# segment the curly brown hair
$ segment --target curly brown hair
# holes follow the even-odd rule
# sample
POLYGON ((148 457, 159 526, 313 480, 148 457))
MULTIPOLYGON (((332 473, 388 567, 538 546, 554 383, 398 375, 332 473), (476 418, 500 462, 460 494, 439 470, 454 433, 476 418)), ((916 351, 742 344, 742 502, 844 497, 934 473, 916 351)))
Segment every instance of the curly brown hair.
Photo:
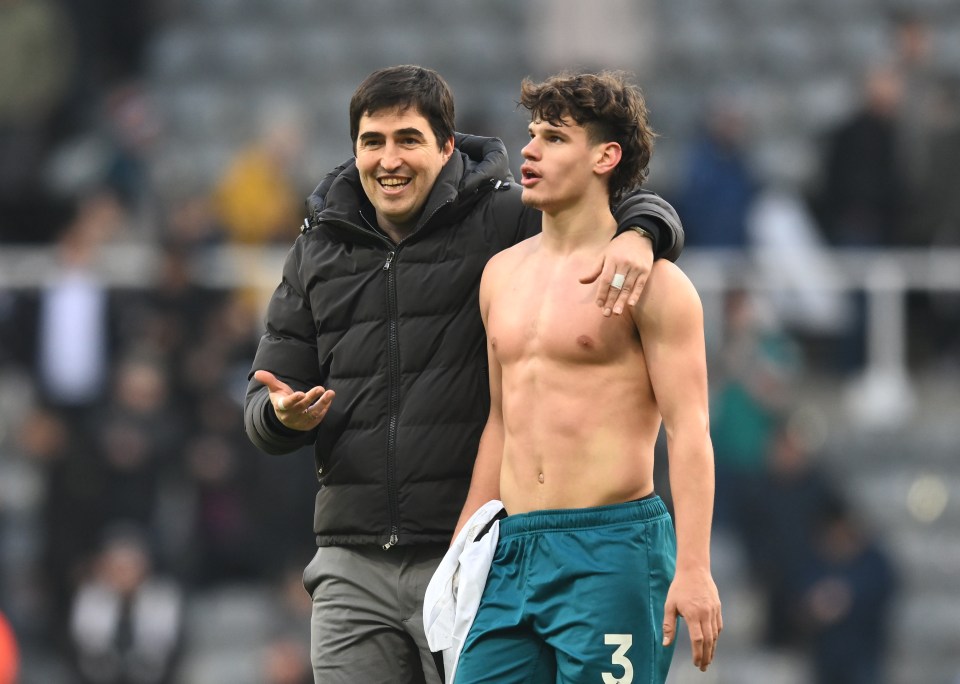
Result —
POLYGON ((647 177, 656 135, 649 124, 647 107, 639 88, 629 83, 625 73, 617 71, 604 71, 600 73, 560 73, 538 84, 525 78, 521 85, 520 105, 529 110, 533 119, 546 121, 555 126, 563 125, 564 116, 585 127, 590 143, 617 142, 622 150, 622 158, 609 177, 609 188, 612 201, 617 201, 626 191, 640 186, 647 177))

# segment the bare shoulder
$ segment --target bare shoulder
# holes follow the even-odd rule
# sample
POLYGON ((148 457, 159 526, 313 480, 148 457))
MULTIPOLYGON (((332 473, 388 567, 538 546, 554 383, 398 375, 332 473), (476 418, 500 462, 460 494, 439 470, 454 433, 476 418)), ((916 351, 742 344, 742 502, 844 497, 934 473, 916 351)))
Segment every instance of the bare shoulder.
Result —
POLYGON ((689 277, 674 263, 664 259, 656 260, 645 285, 639 301, 633 311, 638 324, 644 321, 655 322, 665 318, 672 318, 689 316, 702 317, 702 305, 698 292, 689 277))
POLYGON ((510 247, 499 252, 489 259, 484 269, 482 282, 487 283, 487 287, 497 282, 499 278, 515 269, 526 258, 539 242, 541 236, 537 235, 526 239, 510 247))
POLYGON ((537 234, 499 252, 488 260, 485 270, 498 270, 507 269, 514 267, 528 255, 539 243, 541 235, 537 234))
POLYGON ((540 236, 536 235, 499 252, 489 259, 483 271, 480 288, 481 306, 485 313, 486 305, 499 287, 500 283, 506 280, 519 266, 536 247, 539 242, 540 236))

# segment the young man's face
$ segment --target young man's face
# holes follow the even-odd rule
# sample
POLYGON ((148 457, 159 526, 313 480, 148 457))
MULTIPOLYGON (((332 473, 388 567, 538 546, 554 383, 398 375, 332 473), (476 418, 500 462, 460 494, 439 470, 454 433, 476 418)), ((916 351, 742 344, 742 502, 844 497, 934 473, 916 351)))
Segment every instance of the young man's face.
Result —
POLYGON ((549 213, 555 212, 577 201, 597 180, 595 165, 601 156, 600 145, 590 143, 586 129, 565 116, 560 127, 545 121, 533 120, 529 126, 530 141, 521 151, 524 161, 521 167, 522 200, 526 204, 549 213))
POLYGON ((376 210, 378 222, 382 228, 407 235, 416 224, 439 173, 453 152, 453 138, 439 144, 426 118, 413 108, 402 110, 390 109, 363 115, 359 122, 356 150, 356 158, 362 187, 376 210))

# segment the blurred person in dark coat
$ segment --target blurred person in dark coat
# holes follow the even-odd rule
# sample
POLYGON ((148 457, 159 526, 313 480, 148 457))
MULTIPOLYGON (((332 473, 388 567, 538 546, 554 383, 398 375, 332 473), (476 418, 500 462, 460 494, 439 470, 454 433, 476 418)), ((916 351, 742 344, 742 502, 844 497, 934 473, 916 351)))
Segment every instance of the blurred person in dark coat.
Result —
POLYGON ((902 97, 902 83, 899 74, 891 68, 874 64, 864 77, 862 106, 830 133, 825 150, 823 186, 820 199, 821 223, 828 241, 837 246, 870 247, 893 245, 899 238, 906 202, 907 180, 900 154, 897 113, 902 97))
POLYGON ((889 610, 898 585, 895 569, 890 558, 879 542, 856 517, 844 499, 837 497, 822 509, 810 554, 799 567, 796 608, 809 641, 817 684, 881 684, 884 680, 884 661, 888 642, 889 610))
POLYGON ((684 224, 687 245, 697 247, 745 248, 748 244, 747 225, 748 212, 757 194, 759 184, 748 161, 744 144, 747 124, 744 112, 731 98, 715 96, 706 106, 700 131, 694 139, 687 153, 685 167, 679 186, 677 209, 684 224))
POLYGON ((743 536, 746 544, 755 576, 765 591, 767 615, 765 639, 770 646, 797 646, 803 642, 803 630, 793 609, 791 586, 797 572, 811 552, 821 511, 831 506, 838 496, 837 488, 831 476, 811 452, 804 435, 795 421, 784 418, 777 427, 770 441, 764 469, 749 493, 744 491, 750 524, 743 536))

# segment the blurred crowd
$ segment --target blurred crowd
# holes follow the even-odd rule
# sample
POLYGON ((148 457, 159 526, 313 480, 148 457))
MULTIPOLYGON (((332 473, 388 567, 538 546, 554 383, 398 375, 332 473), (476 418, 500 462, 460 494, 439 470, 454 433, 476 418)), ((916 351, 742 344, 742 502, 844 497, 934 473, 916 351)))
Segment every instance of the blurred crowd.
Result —
POLYGON ((241 406, 249 366, 260 330, 259 307, 247 293, 206 289, 193 283, 187 261, 191 246, 172 242, 165 245, 155 288, 126 290, 103 286, 90 262, 107 217, 118 209, 99 205, 104 199, 86 201, 58 241, 58 277, 42 289, 19 293, 6 303, 3 334, 7 377, 0 477, 9 496, 0 498, 3 547, 0 551, 0 604, 26 643, 56 644, 92 682, 163 682, 180 642, 183 616, 178 608, 190 591, 231 583, 260 582, 281 584, 290 568, 303 566, 314 544, 309 527, 315 482, 309 460, 292 457, 283 465, 253 449, 243 431, 241 406), (120 675, 113 648, 160 660, 140 675, 120 675), (152 619, 157 605, 167 606, 159 624, 135 622, 152 619))
POLYGON ((725 305, 726 339, 711 355, 711 430, 716 462, 715 529, 720 536, 732 539, 745 560, 746 581, 759 588, 764 608, 759 631, 760 642, 767 648, 801 654, 809 660, 816 684, 885 682, 892 602, 899 590, 899 571, 878 530, 857 510, 846 484, 831 470, 823 453, 823 437, 817 420, 796 403, 794 388, 810 365, 797 341, 771 325, 770 310, 745 291, 731 292, 725 305))
MULTIPOLYGON (((960 201, 953 185, 960 162, 960 73, 939 69, 933 59, 932 23, 920 13, 902 10, 889 16, 886 50, 858 68, 859 87, 851 110, 811 140, 817 162, 815 172, 803 180, 763 177, 749 153, 751 115, 748 99, 726 92, 707 98, 698 135, 689 145, 674 198, 685 227, 688 247, 749 249, 774 245, 804 255, 812 245, 831 248, 960 247, 960 201)), ((955 294, 910 294, 911 361, 915 364, 953 364, 960 355, 960 301, 955 294)), ((793 329, 798 333, 827 334, 847 340, 842 352, 833 351, 834 371, 858 370, 863 364, 863 301, 855 296, 847 315, 824 317, 809 309, 793 329)))
POLYGON ((262 136, 239 154, 218 185, 168 204, 159 201, 150 179, 147 154, 161 132, 144 85, 144 50, 162 18, 160 3, 137 1, 3 0, 0 9, 0 245, 50 245, 56 253, 56 274, 42 288, 0 291, 0 627, 0 683, 12 684, 11 663, 19 661, 22 681, 148 684, 172 681, 185 649, 193 599, 204 592, 235 585, 268 586, 277 600, 262 620, 270 626, 253 680, 277 684, 311 682, 308 657, 309 598, 299 585, 299 573, 314 551, 311 524, 315 482, 309 457, 280 464, 250 446, 242 427, 242 403, 248 369, 261 331, 261 303, 257 293, 206 288, 195 283, 194 262, 207 248, 230 243, 290 242, 297 234, 304 192, 287 177, 287 158, 299 150, 294 117, 273 111, 262 136), (133 240, 153 242, 160 254, 155 276, 147 287, 111 288, 97 273, 96 256, 102 245, 133 240))
MULTIPOLYGON (((0 0, 0 245, 49 244, 57 253, 57 277, 39 289, 0 291, 0 684, 8 684, 17 649, 23 673, 41 663, 64 682, 150 684, 172 681, 185 650, 192 600, 206 592, 238 584, 270 587, 276 600, 259 680, 271 684, 311 682, 306 647, 309 598, 294 586, 314 547, 310 530, 315 482, 309 456, 268 457, 253 449, 243 433, 241 410, 247 375, 261 329, 262 293, 204 287, 194 278, 197 259, 211 248, 228 244, 285 245, 294 240, 311 180, 296 176, 304 146, 302 113, 285 107, 263 111, 263 126, 210 185, 173 198, 158 196, 150 178, 149 151, 163 135, 144 85, 144 48, 171 7, 147 0, 0 0), (114 289, 102 283, 93 264, 100 245, 134 239, 153 242, 161 257, 151 286, 114 289)), ((752 575, 765 596, 765 645, 796 650, 811 658, 819 684, 881 682, 888 609, 897 589, 897 570, 836 479, 824 468, 791 400, 791 385, 814 364, 824 363, 809 342, 821 334, 850 339, 851 354, 831 354, 834 371, 859 367, 863 333, 856 300, 792 328, 751 292, 734 291, 724 300, 722 336, 711 348, 712 429, 717 461, 717 526, 739 538, 752 575)), ((783 244, 870 247, 960 245, 960 196, 952 186, 960 161, 960 79, 935 71, 929 58, 929 27, 922 16, 903 14, 891 17, 889 55, 864 69, 860 105, 815 143, 822 166, 813 184, 794 188, 762 177, 746 154, 749 114, 733 97, 710 98, 675 188, 661 189, 683 218, 689 248, 747 248, 764 244, 777 224, 783 244)), ((958 358, 960 303, 955 296, 916 294, 909 310, 921 335, 910 341, 923 360, 958 358)))

